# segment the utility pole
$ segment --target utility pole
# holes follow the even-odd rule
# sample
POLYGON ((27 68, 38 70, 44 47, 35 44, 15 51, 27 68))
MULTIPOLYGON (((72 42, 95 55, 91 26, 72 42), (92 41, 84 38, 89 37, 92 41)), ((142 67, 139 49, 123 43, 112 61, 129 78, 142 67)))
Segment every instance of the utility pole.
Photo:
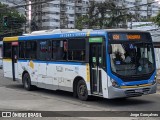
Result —
POLYGON ((29 1, 29 5, 30 3, 29 8, 29 33, 31 33, 31 21, 32 17, 31 19, 32 14, 31 9, 31 1, 29 1))
POLYGON ((132 13, 130 13, 130 23, 131 21, 130 25, 130 29, 132 29, 132 23, 133 25, 132 20, 132 13))

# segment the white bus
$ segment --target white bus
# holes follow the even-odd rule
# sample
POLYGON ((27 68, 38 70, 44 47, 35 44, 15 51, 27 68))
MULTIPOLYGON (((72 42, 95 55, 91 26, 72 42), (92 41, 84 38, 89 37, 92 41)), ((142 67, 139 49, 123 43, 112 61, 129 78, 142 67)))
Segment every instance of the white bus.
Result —
POLYGON ((156 72, 154 51, 151 36, 149 32, 146 32, 134 30, 92 30, 94 31, 84 32, 85 31, 65 32, 61 31, 60 33, 52 32, 48 34, 44 34, 42 33, 33 35, 33 34, 25 36, 11 37, 7 37, 3 39, 4 53, 3 60, 4 72, 4 76, 9 78, 13 78, 14 81, 19 81, 23 83, 24 88, 28 90, 32 90, 35 86, 37 87, 49 89, 54 90, 61 90, 73 92, 74 96, 78 96, 79 99, 83 100, 87 100, 89 96, 97 96, 110 99, 115 98, 132 97, 145 95, 155 93, 156 91, 156 72))

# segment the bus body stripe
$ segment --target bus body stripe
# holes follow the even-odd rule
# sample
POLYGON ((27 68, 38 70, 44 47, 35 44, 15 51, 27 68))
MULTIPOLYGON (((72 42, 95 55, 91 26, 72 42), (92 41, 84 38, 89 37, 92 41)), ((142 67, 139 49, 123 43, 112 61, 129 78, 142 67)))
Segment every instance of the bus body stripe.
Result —
POLYGON ((18 37, 17 36, 15 37, 4 37, 3 40, 5 42, 14 41, 18 41, 18 37))
POLYGON ((142 87, 151 86, 153 84, 143 84, 141 85, 140 85, 136 86, 138 85, 132 86, 121 86, 122 89, 131 88, 137 88, 142 87))
POLYGON ((58 62, 52 61, 54 62, 48 61, 44 61, 30 60, 18 60, 18 62, 26 62, 33 61, 35 63, 40 63, 53 64, 60 64, 73 65, 86 65, 86 63, 82 63, 70 62, 58 62))
POLYGON ((11 59, 3 59, 4 62, 11 62, 13 60, 11 59))
POLYGON ((86 70, 87 74, 86 72, 87 76, 86 78, 87 82, 90 82, 90 68, 89 64, 86 64, 86 70))

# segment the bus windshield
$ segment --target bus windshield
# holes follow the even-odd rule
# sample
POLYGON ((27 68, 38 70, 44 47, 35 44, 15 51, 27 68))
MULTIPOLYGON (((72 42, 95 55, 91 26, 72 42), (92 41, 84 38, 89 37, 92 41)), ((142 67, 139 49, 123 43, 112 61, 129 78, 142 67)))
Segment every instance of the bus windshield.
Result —
POLYGON ((117 44, 111 44, 112 48, 112 53, 110 54, 111 66, 112 72, 116 74, 117 75, 129 77, 130 76, 138 76, 146 74, 152 73, 154 69, 154 57, 153 48, 151 43, 121 43, 117 44))

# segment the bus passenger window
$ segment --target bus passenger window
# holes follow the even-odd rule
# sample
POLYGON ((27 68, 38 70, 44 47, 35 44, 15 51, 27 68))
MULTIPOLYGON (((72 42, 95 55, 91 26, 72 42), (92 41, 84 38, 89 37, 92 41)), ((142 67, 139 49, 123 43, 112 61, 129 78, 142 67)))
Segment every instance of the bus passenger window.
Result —
POLYGON ((48 41, 48 55, 47 60, 51 60, 52 58, 52 41, 48 41))
POLYGON ((38 45, 39 45, 39 53, 38 58, 41 60, 47 60, 47 48, 48 50, 47 45, 47 41, 40 41, 38 45))
POLYGON ((85 61, 86 57, 85 52, 86 54, 85 45, 85 39, 72 39, 68 40, 68 60, 79 61, 85 61))
POLYGON ((67 56, 68 48, 68 43, 65 39, 65 41, 63 41, 63 60, 67 60, 67 56))
POLYGON ((37 45, 36 41, 27 41, 25 45, 25 58, 32 59, 36 59, 37 58, 36 54, 37 56, 37 45))
POLYGON ((19 58, 24 59, 25 57, 25 42, 20 42, 19 45, 19 58))
POLYGON ((63 41, 55 40, 53 41, 52 42, 52 59, 55 60, 63 60, 63 41))
POLYGON ((3 47, 4 45, 4 51, 3 54, 4 52, 3 57, 6 58, 11 58, 11 43, 4 43, 3 47))

